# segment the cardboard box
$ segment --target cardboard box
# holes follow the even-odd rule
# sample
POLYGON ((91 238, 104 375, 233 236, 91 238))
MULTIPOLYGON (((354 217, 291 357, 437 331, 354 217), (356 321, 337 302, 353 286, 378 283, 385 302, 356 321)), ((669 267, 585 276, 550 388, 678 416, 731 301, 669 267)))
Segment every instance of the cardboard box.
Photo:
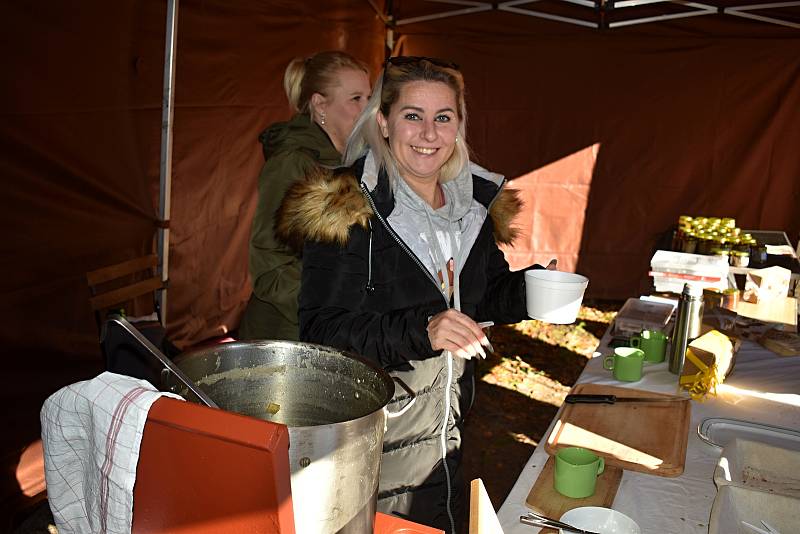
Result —
POLYGON ((741 344, 741 340, 737 337, 730 333, 724 333, 718 330, 711 329, 690 343, 687 349, 687 354, 680 379, 681 387, 691 392, 694 396, 703 397, 709 393, 713 393, 713 389, 716 385, 721 384, 731 371, 735 361, 734 357, 741 344), (697 380, 697 376, 704 370, 693 362, 694 357, 701 362, 713 379, 697 380))
POLYGON ((747 273, 744 292, 742 297, 744 301, 756 304, 773 300, 784 297, 788 295, 789 285, 791 274, 791 270, 778 266, 768 267, 768 268, 752 270, 747 273))
POLYGON ((791 297, 781 297, 781 298, 756 304, 741 301, 737 308, 737 312, 740 317, 744 317, 771 324, 777 324, 779 328, 785 331, 797 332, 798 306, 798 299, 791 297))

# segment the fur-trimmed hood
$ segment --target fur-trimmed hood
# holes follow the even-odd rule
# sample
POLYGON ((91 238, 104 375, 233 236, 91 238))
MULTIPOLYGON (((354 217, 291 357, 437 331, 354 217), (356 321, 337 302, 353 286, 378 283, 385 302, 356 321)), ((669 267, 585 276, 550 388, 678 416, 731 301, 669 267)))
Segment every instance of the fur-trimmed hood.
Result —
MULTIPOLYGON (((356 224, 368 230, 373 211, 351 168, 335 170, 316 168, 302 181, 295 183, 287 192, 277 213, 275 221, 275 232, 278 239, 299 253, 305 241, 336 243, 343 246, 347 243, 351 226, 356 224)), ((515 190, 503 188, 490 204, 489 213, 494 225, 495 240, 501 244, 511 244, 518 234, 518 229, 511 226, 514 217, 521 211, 522 203, 515 190)))

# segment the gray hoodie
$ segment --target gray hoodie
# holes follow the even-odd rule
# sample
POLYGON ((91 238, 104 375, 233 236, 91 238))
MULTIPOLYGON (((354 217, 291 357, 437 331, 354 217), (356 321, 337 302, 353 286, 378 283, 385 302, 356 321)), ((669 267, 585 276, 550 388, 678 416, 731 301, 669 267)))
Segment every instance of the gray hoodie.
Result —
MULTIPOLYGON (((488 213, 485 207, 473 198, 472 171, 500 184, 504 178, 471 163, 469 168, 451 181, 441 184, 445 202, 441 208, 434 209, 426 202, 401 178, 394 181, 394 194, 395 206, 386 221, 434 277, 442 283, 441 290, 449 302, 452 295, 456 309, 460 309, 460 296, 458 292, 458 277, 488 213), (451 275, 446 277, 441 273, 449 271, 451 275)), ((371 178, 378 176, 375 161, 370 152, 367 158, 362 178, 370 189, 374 187, 371 178)))

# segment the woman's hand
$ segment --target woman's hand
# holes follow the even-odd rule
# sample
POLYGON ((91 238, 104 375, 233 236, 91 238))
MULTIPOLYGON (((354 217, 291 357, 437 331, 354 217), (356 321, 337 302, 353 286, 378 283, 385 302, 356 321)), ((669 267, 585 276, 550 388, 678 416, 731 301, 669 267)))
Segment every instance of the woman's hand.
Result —
POLYGON ((557 270, 557 259, 553 258, 554 259, 551 259, 546 268, 548 270, 557 270))
POLYGON ((433 350, 447 350, 460 358, 469 359, 478 356, 485 358, 487 356, 482 346, 491 347, 490 343, 485 334, 475 321, 468 316, 454 309, 449 309, 433 316, 429 322, 427 328, 428 336, 433 350))

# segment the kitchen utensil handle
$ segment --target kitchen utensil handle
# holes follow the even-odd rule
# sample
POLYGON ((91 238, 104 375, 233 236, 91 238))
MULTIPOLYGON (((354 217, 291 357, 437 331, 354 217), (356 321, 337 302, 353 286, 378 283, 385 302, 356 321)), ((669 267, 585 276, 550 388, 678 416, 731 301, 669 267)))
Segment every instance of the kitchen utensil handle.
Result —
POLYGON ((571 404, 581 403, 598 404, 614 404, 616 401, 616 395, 587 394, 568 394, 565 398, 565 402, 571 404))
POLYGON ((750 529, 758 534, 770 534, 770 532, 768 531, 755 526, 741 519, 741 523, 746 527, 750 529))
POLYGON ((408 403, 404 407, 399 410, 395 412, 390 412, 386 408, 386 414, 388 418, 393 418, 401 416, 405 413, 412 407, 416 400, 416 393, 406 384, 399 377, 394 376, 390 377, 405 390, 409 395, 411 397, 408 403))
POLYGON ((560 529, 567 533, 588 534, 599 534, 596 532, 586 530, 571 526, 571 525, 536 514, 529 513, 527 516, 520 516, 520 522, 524 524, 541 528, 560 529))
POLYGON ((102 336, 104 338, 108 329, 113 328, 117 329, 125 333, 130 341, 137 343, 155 360, 171 373, 196 396, 206 405, 213 408, 219 408, 217 404, 190 379, 166 356, 157 348, 132 325, 124 318, 117 316, 112 316, 104 325, 102 336))

